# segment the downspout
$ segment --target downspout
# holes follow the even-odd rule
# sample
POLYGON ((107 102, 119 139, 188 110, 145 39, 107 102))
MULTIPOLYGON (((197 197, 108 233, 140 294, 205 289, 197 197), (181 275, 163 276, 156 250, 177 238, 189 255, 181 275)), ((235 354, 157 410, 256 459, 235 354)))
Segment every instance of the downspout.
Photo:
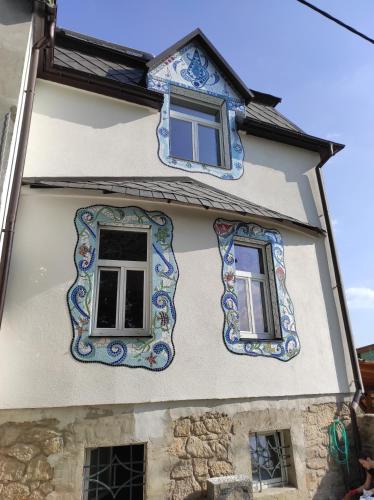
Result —
MULTIPOLYGON (((23 114, 20 129, 19 141, 17 149, 17 156, 15 162, 12 184, 10 191, 9 202, 4 228, 2 230, 4 236, 1 254, 0 269, 0 327, 2 321, 4 308, 7 285, 14 237, 16 219, 19 202, 23 174, 28 141, 31 120, 39 60, 40 52, 48 43, 53 35, 54 29, 56 9, 53 8, 48 10, 52 16, 52 26, 49 32, 48 36, 42 36, 33 46, 31 50, 29 73, 26 88, 24 91, 26 95, 25 100, 23 114)), ((32 23, 35 25, 35 16, 32 23)))
POLYGON ((330 247, 331 257, 334 272, 336 285, 342 316, 353 373, 355 386, 356 390, 352 400, 350 410, 353 436, 355 444, 355 449, 357 456, 361 450, 361 441, 357 421, 357 411, 363 391, 362 379, 353 338, 351 325, 343 286, 341 278, 341 273, 336 251, 336 247, 329 214, 328 206, 325 193, 324 183, 321 170, 322 166, 332 157, 338 152, 334 150, 333 144, 330 144, 330 151, 321 154, 321 160, 315 168, 317 180, 323 211, 328 239, 330 247))

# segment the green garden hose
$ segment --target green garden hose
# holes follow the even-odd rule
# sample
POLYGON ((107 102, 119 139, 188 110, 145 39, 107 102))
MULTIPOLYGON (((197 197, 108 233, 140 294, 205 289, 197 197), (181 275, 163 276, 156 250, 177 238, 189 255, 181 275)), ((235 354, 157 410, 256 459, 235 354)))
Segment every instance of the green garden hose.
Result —
POLYGON ((337 418, 328 426, 329 444, 329 450, 330 454, 337 464, 345 465, 349 474, 349 446, 348 439, 345 427, 343 423, 337 418))

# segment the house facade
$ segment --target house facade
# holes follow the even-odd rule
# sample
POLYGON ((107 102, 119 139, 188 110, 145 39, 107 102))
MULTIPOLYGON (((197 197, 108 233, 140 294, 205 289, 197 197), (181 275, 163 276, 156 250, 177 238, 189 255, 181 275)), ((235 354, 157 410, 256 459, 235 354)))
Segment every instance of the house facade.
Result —
POLYGON ((350 404, 359 384, 319 168, 343 146, 307 135, 277 110, 280 99, 248 88, 199 29, 157 56, 50 27, 54 18, 39 12, 34 28, 34 40, 49 39, 40 52, 20 198, 1 329, 0 442, 0 486, 4 498, 93 499, 204 499, 208 478, 242 474, 251 476, 257 498, 338 499, 344 485, 340 468, 329 458, 327 427, 337 415, 350 427, 350 404))

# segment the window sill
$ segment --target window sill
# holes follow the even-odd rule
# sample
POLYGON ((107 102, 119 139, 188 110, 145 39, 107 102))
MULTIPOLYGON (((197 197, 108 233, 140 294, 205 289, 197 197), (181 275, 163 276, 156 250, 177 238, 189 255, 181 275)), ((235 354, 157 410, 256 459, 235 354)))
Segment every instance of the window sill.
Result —
POLYGON ((139 338, 143 339, 152 338, 152 335, 148 333, 124 333, 120 332, 106 333, 108 332, 102 333, 96 333, 89 334, 89 338, 97 339, 106 338, 135 338, 139 338))
POLYGON ((254 492, 254 499, 260 499, 265 498, 268 500, 294 500, 292 499, 298 500, 300 491, 296 487, 285 486, 283 487, 269 487, 265 488, 260 492, 254 492))

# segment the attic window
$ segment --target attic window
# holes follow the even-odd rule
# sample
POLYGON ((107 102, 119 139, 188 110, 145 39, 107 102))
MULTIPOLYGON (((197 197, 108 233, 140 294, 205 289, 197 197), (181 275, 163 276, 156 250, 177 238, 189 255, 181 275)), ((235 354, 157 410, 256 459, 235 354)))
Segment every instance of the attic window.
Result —
POLYGON ((198 164, 208 167, 223 169, 231 169, 231 162, 229 149, 229 138, 226 102, 222 99, 194 91, 171 86, 169 112, 169 152, 170 158, 198 164))
POLYGON ((194 161, 218 167, 222 166, 223 152, 222 123, 221 110, 219 106, 215 105, 208 106, 174 96, 172 96, 170 107, 170 154, 173 157, 194 161))

